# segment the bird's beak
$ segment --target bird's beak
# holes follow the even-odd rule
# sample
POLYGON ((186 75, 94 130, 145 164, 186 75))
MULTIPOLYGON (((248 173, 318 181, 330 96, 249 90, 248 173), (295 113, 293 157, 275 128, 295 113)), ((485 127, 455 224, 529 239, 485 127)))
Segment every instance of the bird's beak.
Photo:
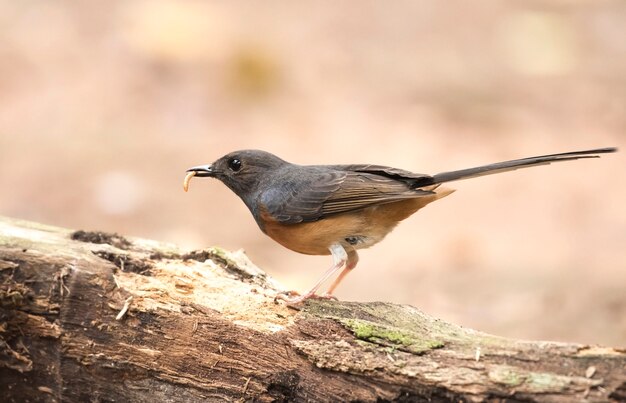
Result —
POLYGON ((202 166, 197 166, 187 169, 186 173, 187 172, 189 173, 194 171, 195 175, 193 176, 202 177, 210 177, 214 176, 214 170, 213 170, 211 165, 200 165, 202 166))

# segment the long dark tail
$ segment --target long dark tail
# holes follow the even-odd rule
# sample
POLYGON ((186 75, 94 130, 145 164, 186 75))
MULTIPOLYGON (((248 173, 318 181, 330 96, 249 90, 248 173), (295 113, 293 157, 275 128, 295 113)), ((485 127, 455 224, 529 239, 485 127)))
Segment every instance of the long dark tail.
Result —
POLYGON ((618 148, 604 148, 547 155, 520 159, 490 164, 482 166, 454 171, 440 173, 432 176, 424 178, 418 181, 418 187, 444 183, 447 182, 478 177, 481 176, 494 174, 533 166, 544 165, 556 162, 574 160, 586 158, 599 158, 599 154, 616 152, 618 148))

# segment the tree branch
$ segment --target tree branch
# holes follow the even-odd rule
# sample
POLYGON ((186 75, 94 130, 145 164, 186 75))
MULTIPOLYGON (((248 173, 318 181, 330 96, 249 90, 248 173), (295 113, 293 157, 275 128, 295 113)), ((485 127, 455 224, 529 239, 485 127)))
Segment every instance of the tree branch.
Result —
POLYGON ((243 252, 231 253, 215 248, 187 253, 173 245, 97 232, 74 231, 0 217, 0 395, 11 401, 158 401, 189 402, 213 400, 276 401, 511 401, 544 401, 553 402, 626 400, 626 351, 618 349, 574 344, 520 341, 489 335, 435 319, 410 306, 381 303, 310 301, 299 312, 273 301, 281 287, 247 260, 243 252))

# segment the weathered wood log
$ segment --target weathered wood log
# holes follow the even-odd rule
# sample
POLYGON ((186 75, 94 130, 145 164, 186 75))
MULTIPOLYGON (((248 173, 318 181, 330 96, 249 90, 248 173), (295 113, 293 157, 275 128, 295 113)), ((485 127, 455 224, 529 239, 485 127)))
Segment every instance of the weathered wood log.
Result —
POLYGON ((0 217, 0 395, 3 401, 135 401, 139 402, 252 401, 544 401, 553 402, 626 400, 626 351, 613 348, 563 343, 519 341, 493 336, 434 319, 412 307, 383 303, 358 303, 311 300, 298 311, 273 301, 281 287, 248 261, 242 253, 230 253, 214 248, 186 253, 175 246, 97 232, 73 231, 0 217))

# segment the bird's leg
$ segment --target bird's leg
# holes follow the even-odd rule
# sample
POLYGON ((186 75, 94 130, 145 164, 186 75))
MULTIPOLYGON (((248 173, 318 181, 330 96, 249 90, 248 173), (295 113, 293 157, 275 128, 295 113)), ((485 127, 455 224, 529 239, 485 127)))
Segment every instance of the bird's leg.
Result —
MULTIPOLYGON (((329 249, 333 258, 333 264, 316 283, 307 293, 296 297, 290 298, 283 294, 277 295, 276 299, 284 300, 289 305, 294 305, 302 302, 309 298, 314 297, 316 292, 323 283, 346 264, 348 261, 348 254, 341 244, 333 244, 329 249)), ((338 281, 335 281, 334 285, 338 281)))
POLYGON ((333 293, 335 289, 341 282, 350 271, 355 268, 358 262, 359 258, 356 249, 351 249, 348 253, 347 261, 344 268, 336 279, 332 283, 324 297, 329 298, 334 298, 333 293))

